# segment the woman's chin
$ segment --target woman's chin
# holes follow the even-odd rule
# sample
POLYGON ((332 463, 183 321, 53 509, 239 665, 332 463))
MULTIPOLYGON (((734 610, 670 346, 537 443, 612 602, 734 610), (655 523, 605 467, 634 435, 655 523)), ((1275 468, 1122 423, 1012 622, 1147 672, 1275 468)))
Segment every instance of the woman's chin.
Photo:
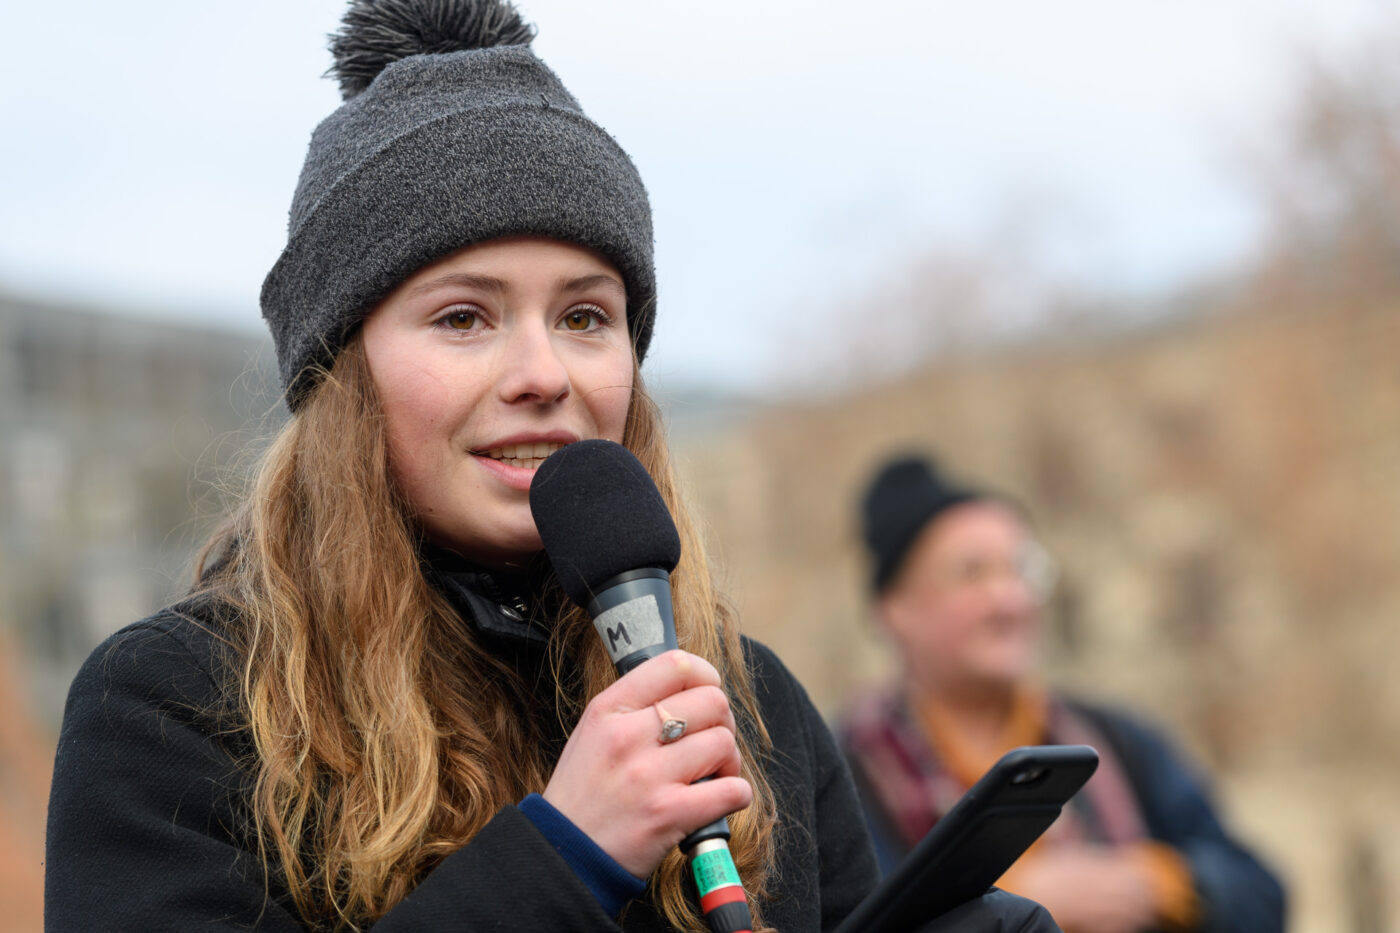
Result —
POLYGON ((437 544, 461 555, 473 563, 490 568, 514 568, 526 566, 544 547, 532 520, 527 527, 501 528, 488 535, 478 536, 464 536, 429 532, 430 536, 437 544))

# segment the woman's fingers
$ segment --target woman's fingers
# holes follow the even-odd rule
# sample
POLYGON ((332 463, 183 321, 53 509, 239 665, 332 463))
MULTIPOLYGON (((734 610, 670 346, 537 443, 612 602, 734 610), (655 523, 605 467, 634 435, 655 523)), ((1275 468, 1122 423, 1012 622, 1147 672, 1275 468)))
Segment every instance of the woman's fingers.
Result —
POLYGON ((717 726, 723 727, 732 733, 737 729, 726 695, 719 687, 706 685, 689 689, 657 701, 647 708, 636 712, 633 716, 639 720, 643 729, 654 726, 659 741, 665 744, 667 740, 661 734, 668 722, 681 724, 681 732, 676 739, 717 726))
POLYGON ((711 776, 738 776, 741 772, 742 763, 734 733, 722 728, 712 728, 684 737, 666 750, 670 753, 663 760, 667 775, 674 775, 679 783, 692 783, 711 776))
POLYGON ((643 877, 688 833, 752 802, 752 789, 742 777, 734 717, 714 666, 694 655, 674 650, 642 663, 592 700, 566 746, 543 796, 628 870, 643 877), (685 723, 680 735, 662 731, 668 720, 685 723))
POLYGON ((704 659, 677 650, 646 661, 613 686, 623 688, 609 700, 624 709, 633 702, 680 686, 627 716, 639 729, 643 743, 650 739, 658 745, 670 746, 670 754, 647 763, 653 767, 660 767, 664 778, 689 783, 710 776, 738 776, 741 764, 736 740, 737 728, 728 698, 720 687, 718 672, 704 659))
POLYGON ((644 661, 598 696, 616 711, 640 710, 690 688, 704 686, 720 687, 721 680, 717 670, 704 658, 679 650, 673 650, 644 661))
POLYGON ((720 818, 742 810, 752 802, 753 792, 747 781, 737 776, 726 776, 684 785, 678 785, 647 799, 652 800, 656 812, 651 815, 658 827, 662 827, 662 848, 658 858, 692 832, 720 818), (676 814, 684 814, 684 819, 676 820, 676 814))

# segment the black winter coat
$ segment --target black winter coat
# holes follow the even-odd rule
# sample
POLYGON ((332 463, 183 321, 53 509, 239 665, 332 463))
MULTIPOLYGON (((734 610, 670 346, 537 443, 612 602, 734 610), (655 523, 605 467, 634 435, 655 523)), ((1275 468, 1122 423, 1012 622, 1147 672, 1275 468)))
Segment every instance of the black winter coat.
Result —
MULTIPOLYGON (((246 732, 226 711, 231 672, 215 612, 192 599, 115 633, 91 655, 71 686, 57 752, 49 811, 44 922, 48 933, 87 931, 305 933, 285 890, 266 884, 246 833, 247 777, 238 760, 247 753, 246 732)), ((746 643, 762 716, 776 747, 766 766, 780 813, 772 901, 762 905, 766 920, 783 932, 831 930, 873 886, 878 874, 849 773, 805 691, 769 650, 752 641, 746 643)), ((630 903, 620 922, 605 914, 595 898, 535 826, 513 806, 506 806, 468 844, 442 861, 411 893, 372 927, 377 933, 511 930, 664 932, 670 929, 644 899, 630 903)), ((1043 909, 997 892, 932 928, 946 931, 1055 930, 1043 909)), ((473 586, 449 586, 445 589, 483 635, 525 651, 537 638, 473 586)))

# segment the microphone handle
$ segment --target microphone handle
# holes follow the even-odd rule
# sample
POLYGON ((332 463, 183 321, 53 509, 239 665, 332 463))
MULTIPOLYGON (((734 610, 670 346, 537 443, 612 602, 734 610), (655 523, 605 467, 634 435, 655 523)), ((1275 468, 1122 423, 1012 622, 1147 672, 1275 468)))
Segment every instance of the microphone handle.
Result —
MULTIPOLYGON (((619 575, 604 585, 586 607, 620 677, 645 661, 677 646, 668 572, 657 568, 644 568, 619 575)), ((745 893, 728 845, 731 833, 725 816, 687 835, 678 846, 686 856, 699 897, 701 909, 713 933, 752 933, 752 920, 745 893)))
MULTIPOLYGON (((752 919, 741 880, 729 849, 730 829, 724 816, 692 833, 680 842, 679 847, 686 856, 700 901, 701 909, 713 933, 752 933, 752 919)), ((711 780, 708 776, 699 781, 711 780)))

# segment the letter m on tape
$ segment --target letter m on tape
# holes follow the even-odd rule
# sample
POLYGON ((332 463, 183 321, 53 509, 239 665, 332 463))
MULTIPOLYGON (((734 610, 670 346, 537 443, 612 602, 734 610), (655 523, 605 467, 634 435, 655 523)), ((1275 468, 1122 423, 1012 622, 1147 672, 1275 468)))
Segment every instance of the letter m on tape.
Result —
POLYGON ((606 634, 608 641, 610 654, 617 655, 619 640, 626 643, 629 647, 633 642, 624 623, 619 623, 616 628, 606 627, 606 634))

